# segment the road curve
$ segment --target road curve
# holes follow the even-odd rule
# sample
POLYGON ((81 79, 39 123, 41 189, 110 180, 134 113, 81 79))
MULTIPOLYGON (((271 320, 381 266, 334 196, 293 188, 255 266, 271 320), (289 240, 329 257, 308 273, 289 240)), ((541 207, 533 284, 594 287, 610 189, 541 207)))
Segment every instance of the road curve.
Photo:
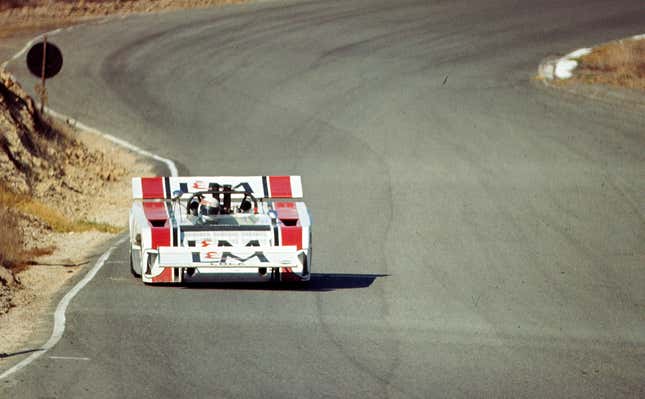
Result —
MULTIPOLYGON (((248 286, 146 287, 129 275, 126 247, 121 247, 68 308, 66 333, 58 345, 27 368, 0 383, 0 397, 12 398, 339 397, 451 398, 496 397, 636 398, 645 396, 645 118, 641 115, 545 90, 530 80, 542 57, 641 32, 645 22, 642 0, 579 0, 327 1, 280 1, 142 16, 79 27, 51 38, 66 54, 64 71, 49 84, 51 107, 179 163, 182 174, 301 174, 314 221, 315 277, 308 290, 295 290, 248 286)), ((27 87, 33 84, 21 64, 9 65, 27 87)))

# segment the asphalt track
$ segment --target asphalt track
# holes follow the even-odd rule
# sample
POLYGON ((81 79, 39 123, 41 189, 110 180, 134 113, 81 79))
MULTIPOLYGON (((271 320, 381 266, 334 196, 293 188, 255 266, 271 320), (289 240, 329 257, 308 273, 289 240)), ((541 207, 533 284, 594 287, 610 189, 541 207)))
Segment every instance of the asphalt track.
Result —
MULTIPOLYGON (((51 107, 177 162, 183 174, 301 174, 314 221, 315 279, 306 291, 243 286, 147 287, 129 275, 126 246, 118 249, 101 271, 70 305, 66 332, 60 343, 44 356, 0 384, 1 398, 349 397, 470 398, 498 397, 645 398, 645 118, 640 114, 543 89, 531 80, 542 57, 644 31, 645 14, 642 0, 492 1, 281 1, 129 18, 72 29, 53 38, 66 55, 64 71, 49 84, 51 107)), ((34 81, 15 62, 10 68, 30 87, 34 81)))

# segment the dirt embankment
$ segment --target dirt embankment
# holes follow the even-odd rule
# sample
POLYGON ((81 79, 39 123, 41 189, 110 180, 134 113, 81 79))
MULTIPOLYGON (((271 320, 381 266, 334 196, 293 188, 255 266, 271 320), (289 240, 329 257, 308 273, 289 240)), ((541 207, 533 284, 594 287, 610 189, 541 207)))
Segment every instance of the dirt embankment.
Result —
POLYGON ((0 193, 0 222, 3 232, 0 236, 0 353, 15 350, 17 345, 26 341, 36 327, 36 323, 46 310, 52 297, 62 286, 103 245, 126 227, 130 196, 130 176, 154 174, 149 163, 102 139, 75 131, 71 126, 56 122, 39 114, 33 101, 7 72, 0 71, 0 193))
MULTIPOLYGON (((116 154, 123 151, 104 142, 103 148, 90 148, 72 127, 60 124, 41 116, 37 111, 34 102, 18 84, 12 80, 8 73, 0 71, 0 183, 0 216, 4 234, 0 235, 0 263, 11 273, 19 273, 40 256, 52 253, 54 249, 52 234, 94 231, 113 234, 122 230, 124 226, 124 217, 114 217, 116 203, 111 192, 128 177, 136 161, 131 154, 116 154)), ((5 287, 19 285, 19 279, 0 277, 0 281, 5 287)), ((0 314, 6 312, 6 307, 0 306, 0 314)), ((4 270, 0 276, 8 276, 4 270)), ((122 201, 119 205, 128 205, 122 201)))

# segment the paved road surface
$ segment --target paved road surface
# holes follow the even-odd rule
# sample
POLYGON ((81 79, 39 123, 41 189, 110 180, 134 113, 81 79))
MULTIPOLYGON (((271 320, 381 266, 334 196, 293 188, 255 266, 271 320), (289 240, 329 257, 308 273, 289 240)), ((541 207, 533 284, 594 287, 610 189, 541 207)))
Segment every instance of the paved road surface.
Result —
MULTIPOLYGON (((52 38, 67 55, 63 73, 50 83, 52 107, 178 162, 183 174, 301 174, 315 223, 315 267, 318 274, 307 291, 245 287, 147 287, 129 276, 126 247, 120 248, 97 277, 69 306, 67 331, 58 346, 23 371, 0 383, 1 398, 348 397, 470 398, 483 397, 645 398, 645 117, 543 89, 530 81, 542 57, 643 31, 645 16, 642 0, 580 0, 326 1, 283 1, 128 18, 104 24, 77 28, 52 38), (59 360, 48 356, 77 356, 91 360, 59 360)), ((13 68, 30 87, 33 82, 16 63, 13 68)))

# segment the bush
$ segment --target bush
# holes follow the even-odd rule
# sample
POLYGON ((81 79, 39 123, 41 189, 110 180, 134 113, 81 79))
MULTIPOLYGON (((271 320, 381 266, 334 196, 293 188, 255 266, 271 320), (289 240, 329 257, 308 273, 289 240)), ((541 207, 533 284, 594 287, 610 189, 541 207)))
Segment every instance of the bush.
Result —
POLYGON ((589 54, 581 58, 579 68, 575 71, 582 79, 590 83, 601 83, 637 89, 645 89, 645 40, 628 40, 630 39, 610 43, 597 47, 589 54))
POLYGON ((24 257, 25 251, 24 243, 19 223, 19 216, 8 208, 4 206, 0 205, 0 224, 3 228, 3 232, 0 236, 0 264, 10 269, 19 267, 25 263, 24 257))

